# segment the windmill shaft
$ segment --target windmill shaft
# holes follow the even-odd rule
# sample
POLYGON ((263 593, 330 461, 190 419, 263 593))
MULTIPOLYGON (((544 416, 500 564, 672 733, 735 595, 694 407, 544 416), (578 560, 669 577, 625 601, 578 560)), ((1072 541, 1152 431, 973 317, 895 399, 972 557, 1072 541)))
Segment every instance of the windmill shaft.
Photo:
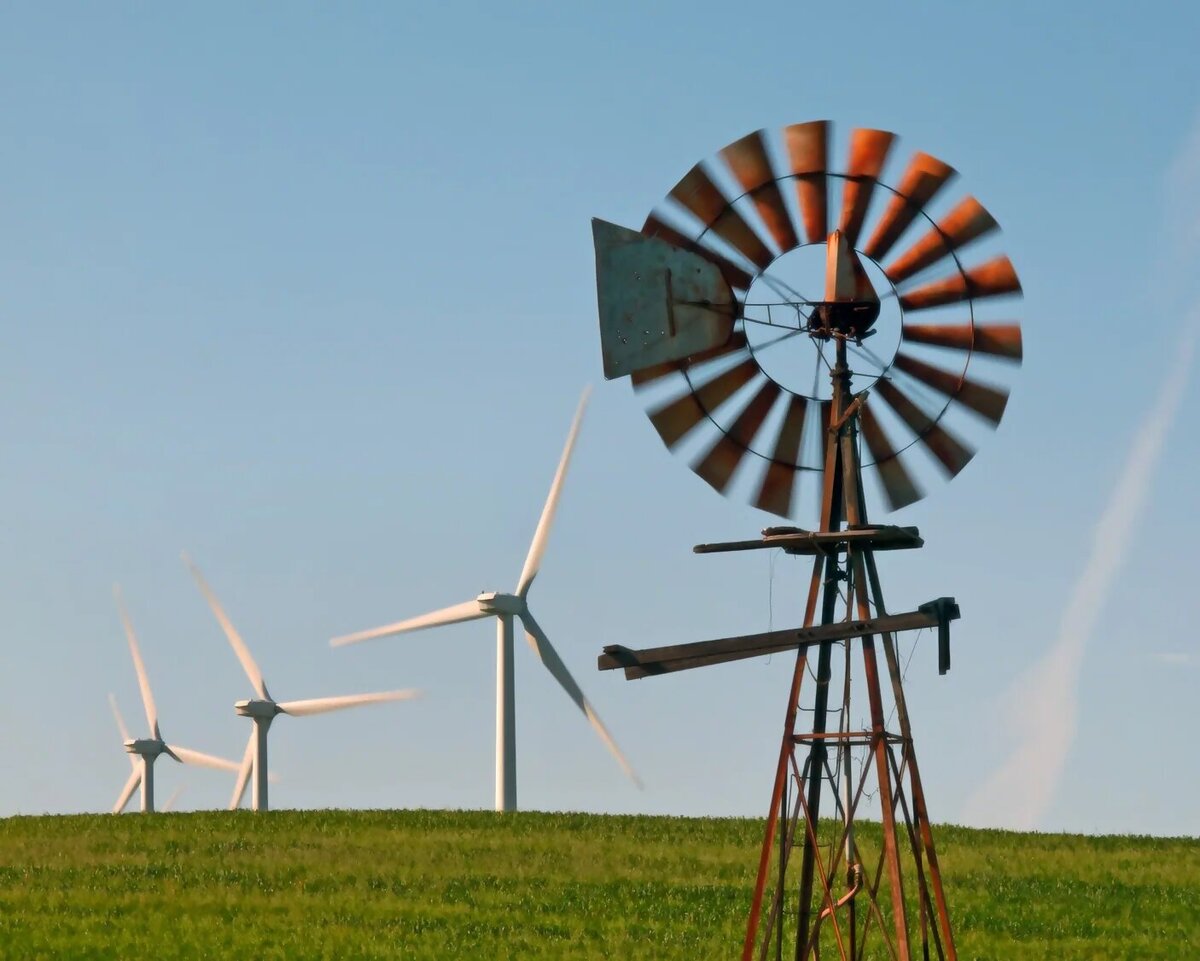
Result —
POLYGON ((514 634, 513 615, 501 614, 497 618, 496 734, 495 783, 495 810, 500 811, 514 811, 517 807, 515 707, 514 670, 514 634))
POLYGON ((154 813, 154 757, 144 754, 141 758, 142 771, 141 782, 141 805, 140 809, 142 813, 154 813))
POLYGON ((269 811, 268 786, 268 734, 271 718, 254 716, 255 734, 253 761, 252 807, 256 811, 269 811))

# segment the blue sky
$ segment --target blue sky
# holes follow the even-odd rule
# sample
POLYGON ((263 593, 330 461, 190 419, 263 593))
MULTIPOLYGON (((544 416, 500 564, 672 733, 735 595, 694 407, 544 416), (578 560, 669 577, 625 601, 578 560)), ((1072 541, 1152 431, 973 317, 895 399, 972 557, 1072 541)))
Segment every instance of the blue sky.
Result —
MULTIPOLYGON (((760 815, 766 808, 789 668, 780 658, 634 684, 592 667, 603 643, 668 643, 779 626, 796 617, 804 565, 757 555, 692 557, 692 543, 751 535, 771 519, 714 494, 661 446, 626 383, 601 383, 589 218, 635 225, 692 164, 750 130, 818 118, 887 129, 952 164, 1005 228, 1005 246, 1022 276, 1026 356, 1003 424, 961 476, 892 519, 921 526, 927 549, 882 564, 890 607, 899 610, 947 593, 961 602, 953 673, 938 679, 932 648, 918 648, 908 677, 917 743, 934 820, 953 820, 1005 751, 1008 687, 1050 642, 1106 500, 1199 289, 1193 277, 1200 170, 1185 159, 1200 105, 1194 50, 1200 14, 1178 5, 1058 4, 515 4, 208 6, 196 10, 128 5, 29 5, 0 12, 0 312, 0 436, 5 444, 0 580, 5 655, 0 813, 106 809, 128 773, 104 697, 115 691, 130 721, 140 716, 136 684, 110 594, 122 583, 170 740, 236 756, 248 731, 231 707, 249 686, 177 556, 186 547, 204 569, 281 699, 419 685, 425 700, 312 719, 281 719, 271 736, 281 806, 490 806, 495 645, 488 621, 332 652, 327 638, 514 585, 580 389, 597 383, 533 608, 648 786, 634 790, 527 649, 517 650, 518 764, 522 807, 760 815)), ((1079 732, 1045 829, 1199 834, 1200 772, 1186 746, 1200 674, 1191 610, 1200 388, 1189 387, 1124 564, 1082 662, 1079 732)), ((218 774, 165 771, 160 792, 185 779, 183 806, 221 805, 231 786, 218 774)))

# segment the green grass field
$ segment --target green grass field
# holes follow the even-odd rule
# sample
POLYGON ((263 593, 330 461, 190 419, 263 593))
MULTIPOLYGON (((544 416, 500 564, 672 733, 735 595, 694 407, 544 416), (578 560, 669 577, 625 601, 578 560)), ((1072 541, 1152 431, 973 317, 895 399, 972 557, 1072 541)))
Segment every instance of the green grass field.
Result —
MULTIPOLYGON (((260 817, 248 812, 121 816, 20 817, 0 821, 0 958, 495 959, 723 959, 737 956, 762 827, 757 821, 523 813, 283 811, 260 817)), ((936 832, 962 959, 1200 959, 1200 840, 1030 835, 940 827, 936 832)))

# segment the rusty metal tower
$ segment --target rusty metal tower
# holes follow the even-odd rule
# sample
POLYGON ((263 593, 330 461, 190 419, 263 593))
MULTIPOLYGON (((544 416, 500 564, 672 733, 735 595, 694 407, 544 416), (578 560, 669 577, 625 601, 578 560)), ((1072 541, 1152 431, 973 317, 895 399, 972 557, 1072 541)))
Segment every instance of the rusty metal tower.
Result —
POLYGON ((960 615, 952 598, 938 598, 901 615, 887 613, 875 553, 922 547, 917 528, 874 524, 868 517, 866 480, 873 480, 888 509, 902 508, 923 496, 923 474, 957 475, 972 457, 971 431, 998 426, 1009 395, 997 383, 1023 356, 1019 324, 987 316, 996 300, 1021 291, 1012 263, 994 249, 997 223, 973 197, 944 203, 954 169, 925 153, 915 153, 893 188, 883 181, 894 134, 870 129, 853 130, 844 161, 831 159, 830 125, 822 120, 747 135, 687 172, 638 232, 594 220, 602 351, 606 377, 630 376, 666 446, 688 455, 693 471, 720 493, 740 494, 761 509, 789 518, 805 513, 803 477, 810 477, 816 527, 768 527, 757 540, 696 546, 696 553, 773 549, 813 557, 803 625, 795 628, 656 648, 606 647, 598 666, 641 678, 780 652, 796 653, 766 825, 741 959, 957 958, 951 921, 913 742, 898 633, 935 629, 940 674, 950 667, 949 624, 960 615), (836 229, 828 224, 831 193, 842 201, 836 229), (966 374, 970 365, 993 368, 987 381, 966 374), (979 266, 963 266, 963 248, 969 244, 979 266), (864 815, 880 823, 865 830, 864 815))

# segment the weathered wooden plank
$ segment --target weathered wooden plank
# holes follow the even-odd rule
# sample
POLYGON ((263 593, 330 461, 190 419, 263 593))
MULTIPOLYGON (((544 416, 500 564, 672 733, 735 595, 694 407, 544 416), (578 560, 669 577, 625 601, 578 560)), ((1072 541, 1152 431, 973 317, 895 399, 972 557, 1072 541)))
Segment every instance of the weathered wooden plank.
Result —
POLYGON ((628 680, 759 656, 857 637, 931 627, 947 628, 948 621, 959 618, 959 609, 952 598, 940 598, 923 605, 915 611, 869 619, 724 638, 686 644, 636 650, 620 645, 607 645, 598 660, 599 670, 624 669, 628 680))
POLYGON ((823 532, 806 531, 794 528, 768 528, 764 530, 762 539, 697 545, 692 550, 699 554, 753 550, 768 548, 781 548, 788 553, 810 555, 845 551, 850 544, 865 550, 881 551, 920 548, 924 543, 916 527, 872 526, 872 527, 823 532))

